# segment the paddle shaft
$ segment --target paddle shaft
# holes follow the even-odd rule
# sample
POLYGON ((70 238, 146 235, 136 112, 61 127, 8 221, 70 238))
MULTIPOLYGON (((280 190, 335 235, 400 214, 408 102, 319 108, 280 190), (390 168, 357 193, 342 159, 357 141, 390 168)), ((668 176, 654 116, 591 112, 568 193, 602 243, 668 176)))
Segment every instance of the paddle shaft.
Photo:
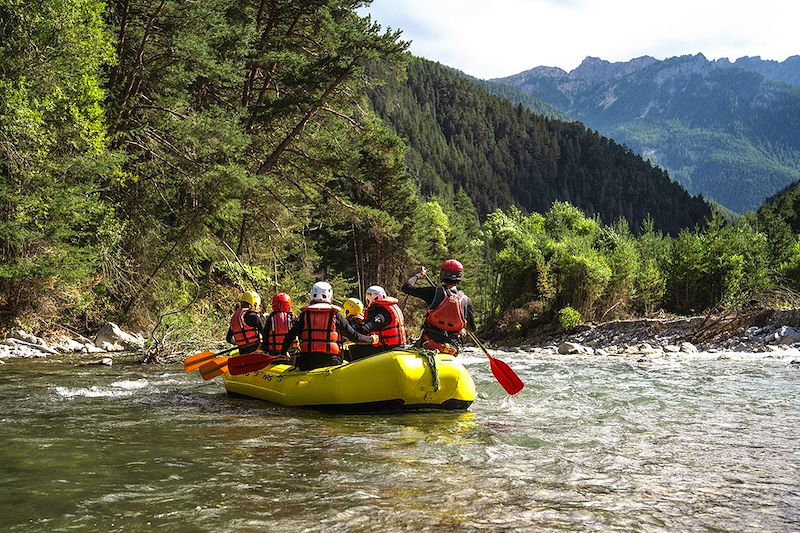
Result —
POLYGON ((210 352, 205 352, 188 357, 184 361, 184 368, 185 372, 190 372, 199 369, 201 366, 215 358, 230 353, 239 347, 235 346, 216 353, 210 352))

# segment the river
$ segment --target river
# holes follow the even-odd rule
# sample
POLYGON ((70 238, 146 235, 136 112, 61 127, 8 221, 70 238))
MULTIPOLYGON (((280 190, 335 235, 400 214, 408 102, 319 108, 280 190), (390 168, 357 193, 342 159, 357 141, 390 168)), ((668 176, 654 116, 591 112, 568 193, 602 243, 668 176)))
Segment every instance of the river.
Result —
POLYGON ((508 398, 493 378, 485 358, 473 352, 463 357, 478 387, 479 398, 468 411, 359 415, 337 415, 283 408, 254 400, 227 397, 220 381, 203 382, 197 374, 184 374, 181 365, 142 365, 118 360, 113 366, 83 366, 80 358, 12 359, 0 366, 0 531, 147 531, 157 528, 182 531, 800 531, 800 369, 787 354, 740 354, 721 359, 715 354, 678 355, 637 362, 634 358, 492 352, 515 369, 527 386, 517 397, 508 398))

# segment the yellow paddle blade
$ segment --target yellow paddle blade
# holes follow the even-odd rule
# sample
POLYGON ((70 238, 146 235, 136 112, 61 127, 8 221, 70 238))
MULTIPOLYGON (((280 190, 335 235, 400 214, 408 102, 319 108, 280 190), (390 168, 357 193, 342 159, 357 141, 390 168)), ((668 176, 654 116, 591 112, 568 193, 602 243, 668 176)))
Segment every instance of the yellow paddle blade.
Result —
POLYGON ((226 372, 227 368, 228 357, 216 359, 208 362, 199 367, 199 372, 204 380, 210 380, 226 372))
POLYGON ((216 353, 209 352, 205 352, 188 357, 184 361, 184 372, 190 372, 198 369, 203 365, 217 357, 222 356, 226 354, 235 355, 238 353, 238 346, 234 346, 216 353))
POLYGON ((190 372, 197 369, 201 366, 217 356, 217 354, 210 352, 204 352, 186 358, 183 362, 185 372, 190 372))

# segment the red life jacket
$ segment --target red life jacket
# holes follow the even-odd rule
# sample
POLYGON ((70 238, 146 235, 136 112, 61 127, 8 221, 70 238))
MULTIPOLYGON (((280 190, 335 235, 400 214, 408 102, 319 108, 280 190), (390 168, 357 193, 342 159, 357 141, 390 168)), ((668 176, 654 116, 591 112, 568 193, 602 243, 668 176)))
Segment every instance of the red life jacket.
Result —
POLYGON ((299 335, 301 353, 325 353, 333 355, 339 355, 341 351, 339 343, 340 336, 336 328, 336 319, 339 313, 339 308, 327 303, 316 303, 302 309, 303 315, 303 328, 299 335))
POLYGON ((404 326, 404 319, 403 314, 400 308, 397 304, 398 300, 392 297, 386 297, 374 300, 366 312, 365 321, 369 320, 370 309, 374 306, 378 306, 386 310, 391 317, 390 323, 381 330, 373 332, 379 336, 380 344, 386 347, 391 347, 400 346, 406 344, 406 332, 404 326))
POLYGON ((260 342, 260 332, 257 327, 251 326, 244 321, 249 312, 257 315, 256 311, 250 308, 245 307, 241 307, 236 310, 231 318, 230 325, 234 342, 240 347, 256 344, 260 342))
POLYGON ((269 331, 265 340, 266 351, 272 353, 280 352, 285 337, 292 325, 293 319, 290 313, 286 312, 274 312, 269 315, 268 319, 270 324, 269 331))
POLYGON ((457 333, 462 331, 467 325, 462 309, 462 303, 466 296, 463 292, 459 291, 453 292, 449 290, 442 288, 445 294, 443 300, 438 304, 436 308, 428 309, 425 321, 428 325, 443 331, 451 333, 457 333))

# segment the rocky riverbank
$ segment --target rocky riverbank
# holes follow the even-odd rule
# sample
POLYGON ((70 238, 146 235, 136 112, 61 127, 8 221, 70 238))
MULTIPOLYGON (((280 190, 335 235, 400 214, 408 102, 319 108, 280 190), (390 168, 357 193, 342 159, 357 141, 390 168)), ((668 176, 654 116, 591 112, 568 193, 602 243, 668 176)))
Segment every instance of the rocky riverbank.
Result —
MULTIPOLYGON (((800 310, 786 311, 760 310, 740 314, 625 320, 580 326, 575 331, 567 333, 546 329, 525 339, 513 343, 498 341, 498 348, 515 351, 586 355, 647 357, 675 353, 719 352, 723 357, 725 353, 762 353, 777 352, 800 359, 800 310)), ((105 364, 111 364, 114 353, 127 352, 144 352, 146 340, 140 335, 127 333, 114 323, 108 322, 92 339, 75 334, 46 341, 42 338, 20 330, 0 341, 0 360, 18 357, 45 357, 62 354, 97 354, 105 364)))
POLYGON ((584 354, 618 356, 623 355, 644 356, 675 353, 719 352, 758 353, 772 352, 795 353, 800 360, 800 310, 784 311, 758 310, 747 313, 615 321, 592 325, 584 325, 570 333, 543 331, 517 344, 514 349, 521 351, 543 351, 564 354, 584 354))
MULTIPOLYGON (((76 334, 54 338, 48 342, 43 338, 21 330, 14 331, 11 335, 0 341, 0 364, 3 359, 14 358, 47 357, 52 355, 69 354, 90 354, 107 355, 122 352, 132 352, 141 351, 145 345, 145 339, 140 335, 127 333, 114 323, 109 322, 102 327, 92 339, 76 334)), ((111 364, 111 357, 105 357, 101 360, 106 364, 111 364)))

